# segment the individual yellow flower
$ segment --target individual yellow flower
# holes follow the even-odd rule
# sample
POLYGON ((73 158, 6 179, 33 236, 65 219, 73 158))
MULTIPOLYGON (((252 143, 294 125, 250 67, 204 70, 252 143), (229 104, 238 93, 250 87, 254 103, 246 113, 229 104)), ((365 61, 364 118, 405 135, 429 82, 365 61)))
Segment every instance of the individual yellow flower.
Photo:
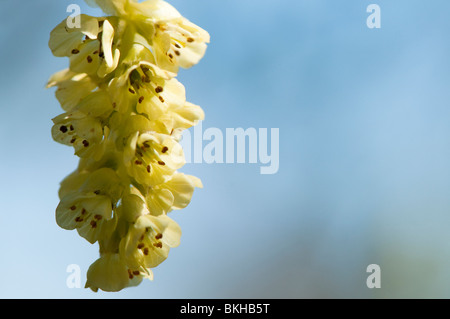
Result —
POLYGON ((96 152, 101 152, 102 148, 98 147, 107 131, 105 133, 103 124, 104 120, 109 117, 113 109, 112 104, 107 93, 101 90, 89 94, 80 101, 75 107, 71 108, 71 111, 60 115, 53 119, 54 125, 52 128, 52 135, 56 142, 75 147, 75 154, 81 157, 88 156, 93 156, 97 158, 100 154, 93 155, 96 152))
POLYGON ((138 62, 128 67, 121 76, 111 80, 108 89, 115 104, 119 106, 118 111, 122 113, 133 111, 138 114, 144 115, 148 120, 147 129, 158 131, 162 133, 172 135, 174 131, 180 131, 196 125, 199 121, 204 119, 204 114, 202 109, 198 106, 186 101, 186 95, 184 86, 174 78, 172 73, 164 71, 155 65, 147 62, 138 62))
MULTIPOLYGON (((176 247, 180 244, 181 230, 178 224, 166 215, 153 216, 145 207, 143 213, 131 224, 125 237, 122 238, 119 248, 119 252, 126 262, 127 266, 133 269, 141 269, 154 268, 164 261, 168 256, 170 249, 176 247)), ((138 205, 141 200, 143 206, 145 203, 138 196, 132 195, 133 197, 128 199, 135 201, 138 205)))
POLYGON ((169 179, 177 169, 181 168, 185 163, 184 154, 181 145, 170 136, 153 132, 147 132, 141 135, 137 132, 127 140, 127 145, 124 151, 124 162, 130 176, 136 179, 138 183, 148 186, 155 186, 163 183, 169 179))
MULTIPOLYGON (((125 69, 121 76, 113 79, 109 85, 109 91, 114 100, 120 107, 119 111, 122 113, 130 112, 130 107, 136 107, 138 112, 142 114, 141 105, 151 105, 155 107, 154 114, 148 114, 153 118, 164 111, 163 109, 172 104, 184 104, 185 99, 184 88, 181 83, 170 77, 175 75, 162 70, 155 65, 147 62, 139 62, 125 69), (165 85, 168 83, 173 83, 176 81, 176 84, 170 87, 165 85), (163 94, 165 88, 168 90, 163 94)), ((135 45, 133 48, 139 47, 135 45)))
POLYGON ((57 88, 55 95, 61 105, 62 109, 69 112, 75 108, 81 101, 84 98, 97 88, 98 84, 93 78, 84 73, 76 73, 67 68, 54 74, 48 81, 47 88, 56 86, 57 88))
POLYGON ((96 292, 100 289, 109 292, 116 292, 128 287, 136 286, 145 278, 152 280, 153 276, 151 270, 142 272, 138 270, 133 270, 129 268, 123 258, 117 253, 105 253, 90 266, 87 275, 87 279, 85 287, 91 289, 96 292))
POLYGON ((193 24, 183 17, 177 17, 179 18, 167 19, 155 22, 156 32, 153 46, 158 65, 162 68, 176 72, 178 67, 189 68, 198 63, 200 59, 204 56, 206 49, 206 45, 209 41, 209 35, 207 32, 193 24))
POLYGON ((185 208, 190 202, 195 188, 202 188, 203 186, 201 182, 197 177, 180 173, 175 173, 170 180, 164 183, 148 189, 144 195, 148 208, 152 215, 157 215, 166 214, 174 210, 179 210, 185 208))
POLYGON ((97 76, 102 78, 113 71, 118 65, 120 56, 120 52, 116 45, 113 45, 115 30, 114 26, 118 27, 119 21, 115 18, 97 18, 86 15, 81 15, 80 20, 81 28, 71 28, 67 27, 66 20, 62 21, 51 33, 49 45, 54 55, 60 57, 67 56, 70 60, 70 70, 79 73, 85 73, 91 76, 97 76))
POLYGON ((102 141, 103 135, 103 130, 100 120, 87 116, 80 112, 75 112, 73 113, 65 113, 53 119, 55 124, 52 128, 52 135, 55 140, 56 141, 66 145, 73 146, 75 150, 75 154, 81 157, 91 155, 98 150, 98 144, 102 141))
POLYGON ((80 235, 92 243, 102 238, 108 238, 115 227, 112 213, 124 190, 117 175, 112 169, 106 168, 102 168, 89 175, 78 190, 65 194, 56 210, 56 220, 59 226, 67 230, 77 229, 80 235))

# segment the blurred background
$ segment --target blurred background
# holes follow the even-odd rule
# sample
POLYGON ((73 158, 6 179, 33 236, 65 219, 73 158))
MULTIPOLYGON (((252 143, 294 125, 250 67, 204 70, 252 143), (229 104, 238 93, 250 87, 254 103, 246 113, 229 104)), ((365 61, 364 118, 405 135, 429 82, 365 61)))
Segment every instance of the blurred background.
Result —
POLYGON ((210 32, 211 43, 203 60, 194 68, 180 72, 179 79, 186 87, 188 100, 203 107, 207 115, 202 128, 280 128, 280 166, 277 175, 260 175, 259 164, 188 164, 181 171, 200 177, 206 187, 196 191, 189 207, 171 215, 183 229, 182 244, 171 251, 169 258, 154 270, 155 279, 117 293, 94 293, 86 288, 67 288, 67 267, 72 264, 80 265, 82 287, 88 266, 98 258, 98 246, 89 244, 74 231, 59 229, 54 218, 59 182, 76 167, 78 160, 71 149, 52 141, 51 119, 62 112, 52 90, 44 88, 49 75, 68 66, 68 59, 53 57, 47 45, 50 31, 70 14, 65 10, 71 2, 80 5, 83 13, 99 16, 103 12, 88 7, 82 0, 0 0, 0 294, 0 298, 450 298, 450 79, 449 2, 445 0, 418 1, 248 0, 174 0, 170 1, 184 16, 210 32), (368 29, 366 7, 372 3, 381 6, 381 29, 368 29), (381 268, 381 289, 367 289, 368 264, 378 264, 381 268))

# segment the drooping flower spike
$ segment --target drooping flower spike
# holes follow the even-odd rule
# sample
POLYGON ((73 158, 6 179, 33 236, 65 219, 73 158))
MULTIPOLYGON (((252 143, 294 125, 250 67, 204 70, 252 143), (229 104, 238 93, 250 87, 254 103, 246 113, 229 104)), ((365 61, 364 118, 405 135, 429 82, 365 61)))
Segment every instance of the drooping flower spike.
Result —
POLYGON ((185 163, 183 150, 179 142, 182 131, 195 125, 204 118, 203 109, 187 101, 185 88, 176 78, 179 68, 188 68, 196 64, 204 55, 210 37, 207 32, 186 19, 172 6, 161 0, 149 0, 142 2, 135 0, 85 0, 89 5, 101 8, 108 16, 104 17, 80 16, 81 24, 79 28, 70 28, 65 19, 50 34, 49 46, 55 57, 69 57, 69 67, 56 73, 49 79, 47 87, 56 87, 56 96, 64 112, 53 119, 52 135, 55 141, 71 147, 79 158, 79 167, 61 182, 59 192, 60 202, 56 210, 56 223, 64 229, 75 230, 90 243, 99 243, 100 258, 91 265, 87 273, 86 287, 93 290, 116 291, 139 284, 144 278, 153 279, 152 269, 162 263, 168 256, 170 249, 180 245, 181 227, 168 216, 168 212, 185 208, 190 202, 195 188, 203 187, 199 178, 178 172, 185 163))

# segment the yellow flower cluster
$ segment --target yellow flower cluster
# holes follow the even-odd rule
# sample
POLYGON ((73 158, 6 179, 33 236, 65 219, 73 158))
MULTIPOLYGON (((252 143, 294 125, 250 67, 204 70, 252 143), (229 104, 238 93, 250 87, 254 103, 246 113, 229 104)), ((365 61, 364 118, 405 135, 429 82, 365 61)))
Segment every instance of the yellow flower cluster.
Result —
POLYGON ((60 227, 70 230, 76 229, 81 236, 91 243, 99 242, 100 258, 91 265, 87 273, 86 287, 93 290, 116 291, 139 284, 143 278, 152 279, 152 269, 165 260, 171 248, 179 245, 181 233, 179 225, 166 215, 171 211, 182 209, 189 204, 195 187, 203 187, 198 178, 177 172, 185 163, 183 150, 179 143, 182 131, 191 127, 204 117, 203 109, 186 101, 185 88, 176 78, 179 67, 188 68, 196 64, 204 55, 209 38, 209 34, 180 15, 178 11, 162 0, 149 0, 142 2, 135 0, 86 0, 89 5, 100 7, 108 16, 104 17, 80 16, 80 27, 69 28, 65 20, 51 32, 49 46, 56 57, 69 57, 70 67, 54 74, 49 80, 48 87, 57 87, 56 96, 64 112, 53 119, 52 135, 55 141, 73 147, 76 155, 80 158, 78 168, 63 180, 59 192, 60 202, 56 210, 56 221, 60 227))

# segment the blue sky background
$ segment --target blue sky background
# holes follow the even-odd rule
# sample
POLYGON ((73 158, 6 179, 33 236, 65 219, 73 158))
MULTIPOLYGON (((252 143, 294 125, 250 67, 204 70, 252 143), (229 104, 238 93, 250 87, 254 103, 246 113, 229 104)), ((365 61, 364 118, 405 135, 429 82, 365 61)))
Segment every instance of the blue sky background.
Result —
POLYGON ((189 207, 171 215, 183 228, 182 242, 155 271, 155 280, 114 294, 67 288, 67 265, 79 264, 84 287, 86 269, 98 257, 97 245, 91 245, 75 233, 59 229, 54 218, 59 182, 76 167, 78 161, 71 149, 53 141, 50 132, 53 117, 62 112, 52 90, 44 90, 48 76, 67 66, 68 60, 53 57, 47 45, 50 31, 68 15, 65 8, 72 3, 80 4, 83 14, 102 15, 101 11, 87 7, 82 1, 42 0, 0 0, 0 201, 0 298, 367 298, 450 297, 450 80, 449 1, 414 1, 250 0, 174 0, 170 2, 186 17, 210 32, 212 41, 202 62, 178 76, 187 89, 188 100, 204 108, 206 115, 202 128, 280 128, 280 169, 276 175, 260 175, 258 164, 188 164, 181 171, 201 177, 206 188, 196 191, 189 207), (381 6, 382 29, 374 30, 366 27, 366 8, 373 2, 381 6), (366 267, 373 263, 381 265, 381 289, 369 290, 366 286, 366 267))

